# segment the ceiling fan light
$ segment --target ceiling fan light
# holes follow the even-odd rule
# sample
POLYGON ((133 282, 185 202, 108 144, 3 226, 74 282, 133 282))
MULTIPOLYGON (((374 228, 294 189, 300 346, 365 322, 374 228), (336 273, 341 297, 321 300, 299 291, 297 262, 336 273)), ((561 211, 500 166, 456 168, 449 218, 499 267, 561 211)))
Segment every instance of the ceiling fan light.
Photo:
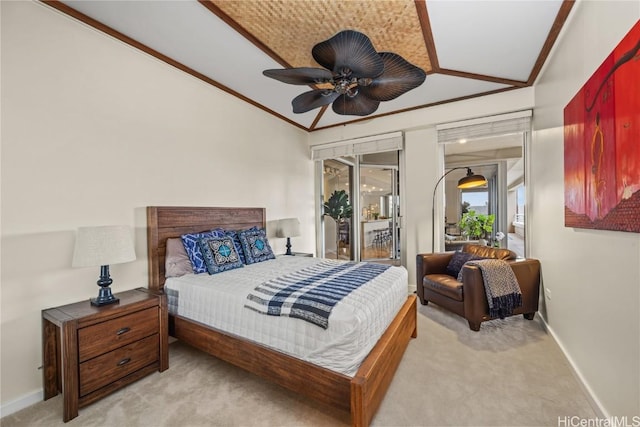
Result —
POLYGON ((477 175, 472 172, 470 168, 467 168, 467 175, 458 181, 458 188, 461 189, 474 188, 487 185, 487 181, 485 177, 481 175, 477 175))
POLYGON ((263 75, 290 84, 315 84, 315 90, 298 95, 292 102, 293 113, 303 113, 334 102, 332 108, 335 114, 365 116, 377 111, 380 101, 389 101, 422 84, 426 76, 423 70, 411 64, 398 55, 390 52, 377 52, 366 35, 352 30, 346 30, 338 33, 328 40, 315 45, 312 50, 312 57, 326 69, 310 68, 296 68, 281 70, 264 70, 263 75), (331 88, 316 86, 320 83, 331 88), (326 91, 332 91, 331 96, 326 91))

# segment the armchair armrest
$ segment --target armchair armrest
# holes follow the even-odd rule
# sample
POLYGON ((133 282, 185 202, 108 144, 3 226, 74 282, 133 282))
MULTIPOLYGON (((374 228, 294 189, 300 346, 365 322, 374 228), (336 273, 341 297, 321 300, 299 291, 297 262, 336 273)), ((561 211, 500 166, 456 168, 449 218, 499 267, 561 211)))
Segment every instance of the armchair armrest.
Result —
POLYGON ((522 294, 523 309, 523 313, 534 313, 538 311, 539 299, 539 293, 541 274, 541 268, 539 260, 535 259, 521 259, 509 262, 520 286, 522 294))
POLYGON ((464 306, 464 316, 469 322, 470 327, 475 331, 479 330, 481 321, 489 319, 488 313, 489 309, 481 270, 476 266, 464 265, 462 269, 463 302, 464 306))
MULTIPOLYGON (((479 324, 484 320, 489 320, 488 309, 488 304, 481 271, 477 266, 464 265, 462 270, 463 276, 463 287, 464 309, 465 316, 469 321, 470 325, 475 324, 479 329, 479 324)), ((516 313, 530 314, 535 313, 538 309, 540 277, 540 264, 538 260, 534 259, 523 259, 519 260, 508 261, 518 281, 522 295, 522 307, 517 309, 516 313)))
POLYGON ((417 254, 416 259, 416 281, 417 293, 422 303, 425 304, 424 299, 423 277, 429 274, 446 274, 446 268, 450 261, 453 255, 453 252, 445 252, 441 253, 431 253, 417 254))
POLYGON ((453 255, 453 252, 445 252, 441 253, 434 253, 418 254, 416 261, 418 277, 421 278, 428 274, 446 274, 446 268, 450 261, 453 255))

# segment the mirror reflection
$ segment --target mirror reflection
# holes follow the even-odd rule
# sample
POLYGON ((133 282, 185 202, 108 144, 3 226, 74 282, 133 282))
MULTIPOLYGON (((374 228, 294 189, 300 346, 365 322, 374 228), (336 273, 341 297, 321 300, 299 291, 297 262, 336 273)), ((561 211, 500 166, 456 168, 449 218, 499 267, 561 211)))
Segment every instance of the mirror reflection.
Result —
POLYGON ((525 256, 525 237, 524 233, 525 215, 525 189, 523 147, 523 134, 520 133, 445 144, 445 172, 455 167, 471 167, 474 173, 485 176, 488 182, 486 187, 467 189, 457 189, 457 183, 465 174, 465 170, 457 170, 450 173, 445 179, 445 196, 444 245, 446 250, 457 250, 467 243, 471 242, 512 249, 521 257, 525 256), (472 231, 467 220, 471 216, 489 222, 491 231, 483 231, 477 234, 472 231), (460 223, 464 216, 465 221, 460 223))

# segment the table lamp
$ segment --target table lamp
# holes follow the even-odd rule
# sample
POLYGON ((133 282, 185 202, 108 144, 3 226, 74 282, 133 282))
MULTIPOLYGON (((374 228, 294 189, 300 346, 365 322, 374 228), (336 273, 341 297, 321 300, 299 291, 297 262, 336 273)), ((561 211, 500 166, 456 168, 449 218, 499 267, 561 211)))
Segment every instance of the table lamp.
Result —
POLYGON ((291 248, 290 238, 300 236, 300 224, 298 218, 286 218, 278 221, 278 225, 276 233, 276 237, 287 238, 286 248, 287 248, 285 255, 292 255, 291 248))
POLYGON ((77 232, 72 264, 73 267, 79 267, 100 266, 100 276, 97 284, 100 288, 98 297, 90 299, 93 306, 99 306, 116 303, 120 300, 112 294, 110 287, 112 283, 109 272, 109 265, 134 261, 136 257, 131 232, 129 226, 100 226, 96 227, 80 227, 77 232))

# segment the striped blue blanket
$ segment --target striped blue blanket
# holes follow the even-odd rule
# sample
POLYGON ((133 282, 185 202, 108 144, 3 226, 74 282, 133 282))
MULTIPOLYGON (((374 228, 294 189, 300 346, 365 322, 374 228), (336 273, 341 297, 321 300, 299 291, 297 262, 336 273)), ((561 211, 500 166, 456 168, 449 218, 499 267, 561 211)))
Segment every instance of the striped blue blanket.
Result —
POLYGON ((310 322, 326 329, 332 308, 347 295, 364 284, 387 270, 391 266, 380 264, 363 262, 359 263, 327 260, 313 266, 298 271, 260 284, 248 295, 245 307, 266 315, 295 317, 310 322))

